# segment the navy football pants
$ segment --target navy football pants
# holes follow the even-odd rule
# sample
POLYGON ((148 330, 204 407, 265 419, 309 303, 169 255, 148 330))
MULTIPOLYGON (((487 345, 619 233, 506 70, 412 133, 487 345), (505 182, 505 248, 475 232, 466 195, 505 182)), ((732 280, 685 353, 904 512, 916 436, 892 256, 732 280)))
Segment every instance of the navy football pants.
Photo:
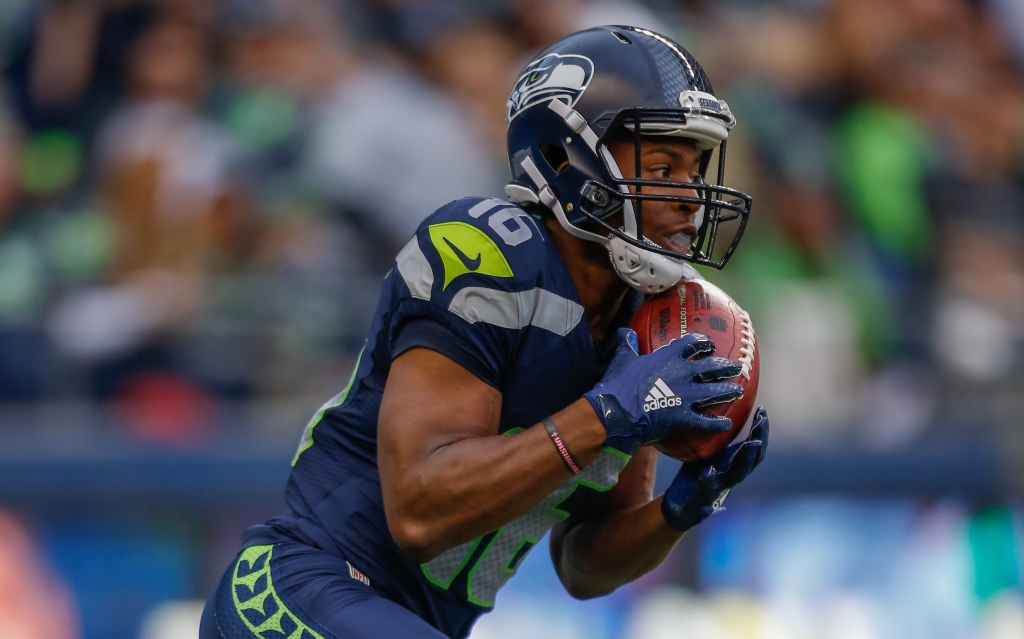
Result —
POLYGON ((279 543, 274 545, 252 546, 243 550, 225 574, 204 609, 198 639, 446 639, 444 635, 404 607, 379 595, 369 586, 350 576, 349 565, 342 559, 307 546, 279 543))

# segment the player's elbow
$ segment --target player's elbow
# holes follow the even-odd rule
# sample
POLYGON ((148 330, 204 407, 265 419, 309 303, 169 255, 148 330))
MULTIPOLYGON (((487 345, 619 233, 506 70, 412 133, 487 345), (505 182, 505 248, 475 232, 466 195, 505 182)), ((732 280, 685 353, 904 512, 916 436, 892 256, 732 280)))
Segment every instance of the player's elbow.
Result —
POLYGON ((561 581, 565 590, 573 599, 580 600, 585 600, 594 598, 600 595, 592 593, 592 592, 581 584, 575 583, 570 580, 562 579, 561 581))
POLYGON ((609 587, 605 584, 598 583, 596 579, 590 579, 580 576, 571 577, 559 573, 560 581, 568 594, 573 598, 579 600, 586 600, 601 597, 612 593, 616 589, 613 585, 609 587))
POLYGON ((573 598, 577 600, 587 600, 602 597, 612 593, 615 589, 611 589, 599 591, 595 591, 587 589, 571 590, 567 590, 568 594, 573 598))
POLYGON ((388 517, 389 528, 393 538, 400 550, 411 560, 419 564, 427 563, 438 554, 434 550, 429 527, 423 523, 409 517, 388 517))
POLYGON ((422 564, 428 562, 446 549, 440 546, 444 541, 444 531, 441 523, 436 516, 437 509, 425 506, 436 502, 417 485, 402 484, 392 485, 385 483, 383 487, 383 503, 386 520, 389 531, 398 548, 412 561, 422 564), (394 489, 403 486, 403 491, 394 489))
POLYGON ((451 547, 444 530, 437 522, 411 513, 394 512, 386 513, 387 521, 392 537, 399 548, 410 560, 420 564, 427 563, 451 547))
POLYGON ((553 565, 559 580, 568 594, 576 600, 585 600, 600 597, 611 593, 616 589, 616 585, 607 583, 598 576, 580 570, 581 567, 574 565, 567 553, 571 549, 567 547, 566 530, 557 528, 552 533, 551 553, 553 565))

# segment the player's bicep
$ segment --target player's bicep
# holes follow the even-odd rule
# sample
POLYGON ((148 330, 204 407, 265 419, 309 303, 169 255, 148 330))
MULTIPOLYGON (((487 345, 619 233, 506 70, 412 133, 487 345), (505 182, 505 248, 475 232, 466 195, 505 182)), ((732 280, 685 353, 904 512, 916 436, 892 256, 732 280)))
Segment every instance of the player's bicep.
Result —
POLYGON ((378 461, 382 480, 425 460, 439 448, 464 439, 497 434, 501 403, 501 394, 464 367, 443 354, 427 348, 419 347, 409 349, 397 357, 392 364, 383 395, 378 422, 378 461))

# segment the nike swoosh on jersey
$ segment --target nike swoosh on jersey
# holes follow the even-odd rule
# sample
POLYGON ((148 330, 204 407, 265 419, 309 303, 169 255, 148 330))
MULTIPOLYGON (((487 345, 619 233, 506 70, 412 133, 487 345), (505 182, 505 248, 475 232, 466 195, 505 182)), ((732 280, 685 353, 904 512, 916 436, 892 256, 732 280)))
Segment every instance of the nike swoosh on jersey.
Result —
POLYGON ((494 277, 513 277, 512 269, 501 250, 484 231, 466 222, 456 220, 433 224, 428 227, 429 237, 443 264, 443 281, 442 290, 445 290, 452 281, 461 275, 469 273, 494 277))
POLYGON ((470 258, 446 237, 443 238, 443 239, 465 266, 471 271, 475 271, 480 267, 482 253, 478 253, 476 258, 470 258))

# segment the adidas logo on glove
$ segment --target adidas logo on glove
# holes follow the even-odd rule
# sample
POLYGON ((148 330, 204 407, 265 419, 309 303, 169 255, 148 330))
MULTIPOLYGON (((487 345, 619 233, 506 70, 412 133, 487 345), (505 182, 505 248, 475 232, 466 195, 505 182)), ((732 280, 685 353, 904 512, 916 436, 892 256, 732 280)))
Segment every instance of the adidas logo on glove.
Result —
POLYGON ((659 377, 645 399, 643 408, 646 413, 661 408, 680 406, 682 401, 667 385, 663 380, 659 377))

